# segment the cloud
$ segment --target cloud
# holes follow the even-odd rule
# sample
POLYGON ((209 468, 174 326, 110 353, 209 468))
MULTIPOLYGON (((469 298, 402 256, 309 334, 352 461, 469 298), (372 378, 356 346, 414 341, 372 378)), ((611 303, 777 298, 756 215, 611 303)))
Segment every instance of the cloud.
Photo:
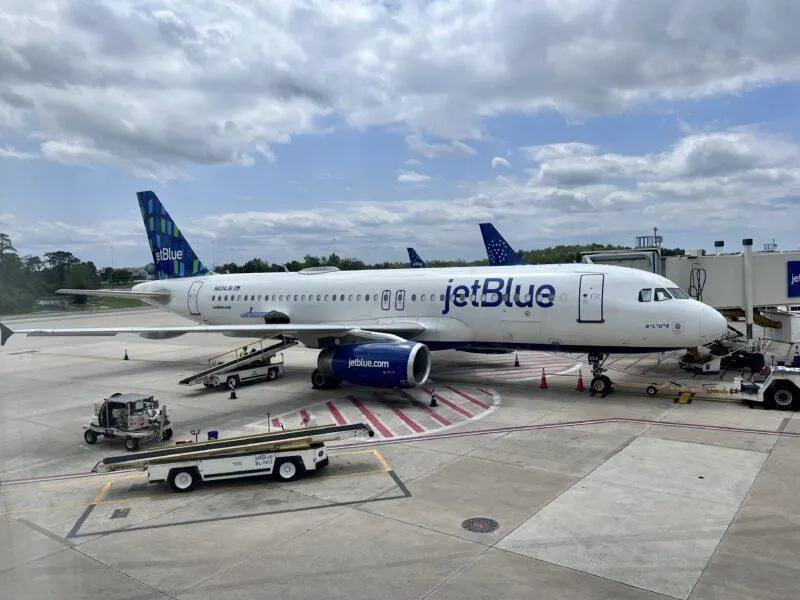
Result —
POLYGON ((442 157, 463 156, 474 155, 478 153, 469 146, 459 141, 453 141, 448 144, 444 143, 431 144, 426 142, 417 136, 407 136, 405 140, 409 149, 413 151, 421 154, 428 158, 442 157))
POLYGON ((430 176, 413 171, 401 170, 397 178, 397 182, 402 183, 418 183, 429 180, 430 176))
POLYGON ((190 0, 143 3, 132 0, 91 0, 66 5, 9 0, 0 23, 0 127, 41 142, 45 158, 73 163, 104 163, 128 169, 141 176, 165 179, 181 176, 192 165, 228 164, 246 166, 275 159, 276 148, 297 136, 329 128, 329 118, 359 129, 388 126, 412 135, 411 142, 424 156, 469 155, 475 151, 464 142, 428 144, 424 136, 467 141, 485 135, 483 118, 553 109, 571 117, 615 113, 662 100, 695 99, 800 79, 800 40, 793 25, 800 20, 800 3, 784 2, 779 10, 764 0, 682 0, 646 2, 639 0, 510 3, 448 0, 394 3, 303 0, 287 3, 261 1, 237 5, 190 0))
POLYGON ((506 158, 495 156, 491 161, 491 165, 493 169, 499 167, 512 168, 509 162, 506 158))
POLYGON ((421 162, 417 159, 411 158, 404 161, 404 164, 411 166, 421 164, 421 162))
POLYGON ((38 158, 40 156, 34 153, 22 152, 17 151, 11 147, 0 147, 0 159, 7 158, 17 159, 22 160, 26 160, 38 158))
MULTIPOLYGON (((796 242, 796 225, 800 220, 800 145, 780 135, 748 127, 720 131, 688 134, 661 152, 636 155, 597 153, 582 157, 542 148, 542 156, 562 156, 539 163, 527 173, 470 181, 454 193, 419 194, 407 200, 328 201, 303 210, 233 212, 232 208, 187 219, 179 225, 204 260, 211 261, 212 236, 216 236, 216 261, 243 260, 258 256, 277 263, 306 254, 330 254, 330 239, 336 238, 337 253, 371 260, 405 260, 404 249, 412 244, 427 257, 485 257, 476 223, 492 220, 515 247, 528 248, 576 242, 629 243, 655 225, 666 237, 666 245, 710 246, 712 241, 761 231, 796 242)), ((22 254, 64 248, 102 264, 108 263, 108 246, 115 246, 115 257, 137 266, 149 261, 142 223, 125 209, 118 220, 84 226, 62 222, 34 221, 0 214, 0 223, 22 254)), ((402 170, 399 179, 411 184, 426 180, 427 175, 402 170)), ((291 207, 290 199, 271 198, 271 202, 291 207)), ((162 197, 169 208, 170 193, 162 197)))

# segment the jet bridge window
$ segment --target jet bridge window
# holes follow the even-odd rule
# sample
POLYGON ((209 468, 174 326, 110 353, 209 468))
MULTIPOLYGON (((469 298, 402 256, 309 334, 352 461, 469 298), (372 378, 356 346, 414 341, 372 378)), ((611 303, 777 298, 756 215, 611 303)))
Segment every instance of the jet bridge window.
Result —
POLYGON ((655 288, 655 301, 663 301, 672 299, 672 297, 666 289, 662 288, 655 288))
POLYGON ((640 290, 639 295, 639 302, 650 302, 652 299, 652 289, 648 288, 640 290))

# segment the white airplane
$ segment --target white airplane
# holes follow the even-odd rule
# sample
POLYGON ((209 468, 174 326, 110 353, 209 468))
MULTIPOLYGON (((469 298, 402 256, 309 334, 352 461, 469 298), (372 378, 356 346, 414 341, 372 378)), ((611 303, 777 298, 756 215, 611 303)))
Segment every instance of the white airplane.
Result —
POLYGON ((493 267, 340 271, 334 267, 317 267, 294 273, 214 274, 200 261, 153 191, 137 193, 155 264, 157 279, 135 285, 129 290, 59 290, 59 293, 134 298, 190 319, 198 325, 11 330, 0 323, 2 345, 14 332, 34 336, 110 336, 129 332, 148 339, 168 339, 191 333, 216 333, 234 337, 295 339, 309 348, 321 349, 312 378, 313 388, 333 388, 344 382, 383 388, 415 388, 427 382, 431 367, 431 351, 449 349, 472 351, 539 350, 587 353, 594 373, 590 388, 600 394, 611 390, 612 383, 602 366, 610 353, 649 353, 700 346, 719 338, 726 329, 726 319, 713 308, 692 299, 669 279, 636 269, 592 264, 524 265, 493 267))

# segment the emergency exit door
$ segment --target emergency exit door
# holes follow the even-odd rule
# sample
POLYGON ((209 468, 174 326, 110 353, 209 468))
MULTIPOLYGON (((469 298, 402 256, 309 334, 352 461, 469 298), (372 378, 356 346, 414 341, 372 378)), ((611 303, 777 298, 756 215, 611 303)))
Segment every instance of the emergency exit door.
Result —
POLYGON ((580 281, 578 317, 577 321, 580 323, 604 323, 603 306, 603 298, 604 278, 604 274, 582 274, 580 281))

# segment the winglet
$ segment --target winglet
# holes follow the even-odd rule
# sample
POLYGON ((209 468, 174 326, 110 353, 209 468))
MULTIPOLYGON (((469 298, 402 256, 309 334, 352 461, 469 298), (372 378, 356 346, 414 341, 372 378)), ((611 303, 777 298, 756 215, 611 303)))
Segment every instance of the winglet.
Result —
POLYGON ((14 332, 3 324, 0 322, 0 346, 5 345, 7 341, 11 336, 14 332))
POLYGON ((479 223, 490 266, 513 266, 526 264, 519 255, 508 243, 491 223, 479 223))

